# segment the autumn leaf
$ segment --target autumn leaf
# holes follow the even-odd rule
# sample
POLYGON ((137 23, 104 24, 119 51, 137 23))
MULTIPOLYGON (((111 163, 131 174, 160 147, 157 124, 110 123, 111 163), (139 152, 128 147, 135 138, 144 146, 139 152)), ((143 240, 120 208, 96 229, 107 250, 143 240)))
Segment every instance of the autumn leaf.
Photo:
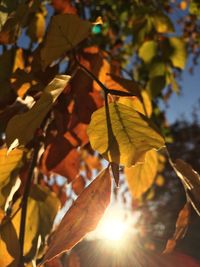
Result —
POLYGON ((159 149, 165 145, 163 137, 161 135, 150 120, 143 115, 139 113, 132 108, 122 104, 118 103, 110 103, 109 106, 110 124, 108 129, 107 125, 107 121, 106 112, 104 107, 94 112, 89 126, 88 127, 88 133, 91 145, 93 149, 98 151, 103 157, 109 161, 129 167, 133 165, 138 162, 144 162, 144 157, 146 152, 152 149, 159 149), (112 138, 109 142, 109 135, 115 138, 115 143, 112 138))
POLYGON ((174 28, 173 24, 168 16, 160 12, 157 12, 157 13, 153 15, 153 23, 155 28, 158 33, 165 33, 174 32, 174 28))
POLYGON ((111 94, 119 95, 119 96, 124 94, 124 96, 136 96, 139 98, 141 98, 140 86, 139 85, 136 81, 132 80, 129 80, 113 74, 107 74, 107 77, 105 81, 105 84, 111 94))
MULTIPOLYGON (((30 196, 28 200, 27 212, 26 219, 25 238, 24 245, 24 252, 25 256, 32 258, 34 257, 37 250, 38 238, 40 235, 41 239, 41 243, 44 247, 46 237, 50 232, 53 225, 54 219, 60 207, 60 203, 57 197, 50 191, 46 187, 42 187, 35 184, 32 188, 30 196)), ((12 221, 17 234, 19 236, 20 227, 21 211, 17 212, 12 221)), ((18 199, 15 203, 13 209, 13 214, 17 210, 21 202, 21 199, 18 199)))
POLYGON ((171 253, 174 249, 176 245, 177 242, 185 236, 189 223, 191 211, 191 207, 189 203, 186 203, 179 213, 176 223, 176 229, 172 238, 168 240, 166 247, 163 253, 171 253))
POLYGON ((85 181, 84 177, 81 175, 79 175, 79 176, 74 179, 73 178, 72 184, 72 188, 76 195, 80 195, 83 190, 84 190, 86 182, 85 181))
POLYGON ((92 183, 83 191, 65 215, 57 229, 53 237, 43 261, 43 263, 52 259, 65 251, 70 249, 78 242, 89 232, 95 229, 99 221, 108 205, 110 201, 111 189, 111 180, 108 167, 102 171, 92 183))
POLYGON ((125 175, 128 185, 129 189, 132 194, 133 198, 140 198, 142 194, 148 190, 152 184, 155 178, 157 171, 157 167, 158 163, 157 158, 157 153, 155 150, 151 150, 146 153, 145 160, 145 162, 140 164, 136 164, 136 165, 129 168, 125 168, 125 175))
POLYGON ((80 18, 76 15, 68 14, 59 14, 61 15, 54 16, 49 27, 45 41, 43 46, 41 50, 41 57, 43 69, 44 69, 51 63, 62 56, 68 51, 74 48, 78 44, 86 38, 87 38, 90 32, 91 26, 92 25, 89 21, 85 21, 80 18))
POLYGON ((118 102, 120 103, 128 106, 135 109, 137 111, 148 117, 151 117, 152 111, 152 106, 151 101, 148 94, 144 89, 142 92, 141 90, 141 96, 140 98, 134 97, 120 97, 118 102))
POLYGON ((70 76, 64 75, 57 75, 47 86, 44 90, 41 97, 29 111, 25 113, 14 116, 9 122, 6 129, 6 142, 9 149, 11 150, 19 146, 25 146, 33 137, 36 131, 40 126, 45 117, 51 108, 53 104, 64 89, 70 78, 70 76))
POLYGON ((153 58, 157 55, 157 51, 158 47, 156 42, 154 41, 146 41, 146 43, 145 41, 141 47, 140 46, 139 53, 139 57, 147 64, 151 62, 153 58))
POLYGON ((11 221, 5 221, 7 222, 3 222, 0 226, 0 266, 5 267, 3 266, 17 267, 20 255, 20 247, 16 232, 11 221))
POLYGON ((16 176, 15 172, 19 166, 23 155, 23 151, 18 149, 17 149, 13 151, 8 155, 7 154, 8 150, 5 148, 4 148, 0 150, 0 206, 2 207, 5 205, 6 201, 7 198, 16 180, 16 176))
POLYGON ((193 207, 199 216, 200 216, 200 177, 198 173, 194 170, 193 171, 192 166, 180 159, 177 159, 173 165, 174 169, 178 176, 181 180, 183 184, 186 191, 186 193, 193 207))

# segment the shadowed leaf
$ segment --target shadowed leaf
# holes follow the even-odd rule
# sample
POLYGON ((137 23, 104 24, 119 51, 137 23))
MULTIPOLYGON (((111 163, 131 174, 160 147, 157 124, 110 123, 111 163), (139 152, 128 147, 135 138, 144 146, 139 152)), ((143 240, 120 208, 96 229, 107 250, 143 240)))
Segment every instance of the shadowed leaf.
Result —
POLYGON ((41 50, 41 55, 43 70, 51 63, 62 56, 68 51, 73 48, 82 41, 87 38, 90 32, 91 24, 89 21, 85 21, 75 15, 69 14, 58 15, 53 17, 49 28, 47 34, 46 39, 44 45, 41 50))
POLYGON ((17 140, 16 145, 12 146, 13 150, 16 146, 25 146, 33 137, 36 131, 40 126, 45 117, 51 108, 53 104, 64 89, 70 78, 70 76, 64 75, 59 75, 51 81, 45 89, 40 99, 36 103, 28 112, 14 116, 9 122, 6 129, 6 142, 9 149, 13 143, 17 140))

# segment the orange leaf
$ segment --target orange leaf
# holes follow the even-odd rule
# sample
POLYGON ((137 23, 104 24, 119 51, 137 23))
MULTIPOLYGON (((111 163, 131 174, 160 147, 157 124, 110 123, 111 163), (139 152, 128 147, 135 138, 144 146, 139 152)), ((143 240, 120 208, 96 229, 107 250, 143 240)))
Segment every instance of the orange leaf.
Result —
POLYGON ((67 178, 69 182, 73 180, 75 178, 79 171, 80 163, 80 156, 76 148, 72 145, 70 141, 63 136, 59 136, 54 142, 47 146, 47 147, 43 155, 41 162, 41 171, 45 174, 47 175, 51 173, 56 173, 61 175, 67 178))
POLYGON ((171 253, 174 249, 178 240, 182 239, 184 237, 187 230, 190 218, 191 208, 190 204, 188 203, 186 203, 182 210, 179 213, 176 223, 176 229, 172 238, 168 240, 166 247, 163 253, 171 253))
POLYGON ((77 243, 89 232, 95 229, 98 223, 106 209, 110 201, 111 191, 111 179, 108 167, 102 171, 92 183, 86 188, 76 200, 68 211, 65 215, 60 224, 55 232, 54 237, 51 242, 48 250, 44 258, 43 262, 49 261, 60 254, 72 248, 77 243))
POLYGON ((80 195, 83 190, 85 187, 86 182, 85 181, 83 176, 81 175, 80 174, 77 178, 72 181, 72 187, 73 191, 77 194, 75 195, 80 195))

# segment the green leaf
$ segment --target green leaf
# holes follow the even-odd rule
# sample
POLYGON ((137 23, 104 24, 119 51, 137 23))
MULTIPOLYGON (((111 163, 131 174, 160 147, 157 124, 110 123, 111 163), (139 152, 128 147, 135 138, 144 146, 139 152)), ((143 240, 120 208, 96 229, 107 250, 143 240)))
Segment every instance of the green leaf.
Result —
POLYGON ((165 87, 166 85, 166 77, 163 75, 159 76, 156 76, 149 80, 149 82, 147 84, 147 90, 152 99, 158 96, 165 87))
POLYGON ((49 27, 44 45, 41 50, 41 57, 43 69, 44 69, 55 60, 61 57, 68 51, 74 48, 78 44, 86 38, 87 38, 90 32, 92 25, 89 21, 85 21, 75 15, 69 14, 62 14, 60 15, 54 16, 49 27))
POLYGON ((5 267, 7 266, 12 267, 17 267, 20 255, 20 248, 16 232, 14 228, 12 223, 9 221, 2 223, 0 229, 0 266, 5 267))
POLYGON ((142 194, 148 190, 152 184, 155 178, 157 171, 158 162, 157 157, 157 152, 154 150, 152 150, 147 152, 145 158, 145 162, 141 164, 138 164, 129 168, 125 168, 125 175, 128 185, 129 189, 132 194, 134 198, 140 198, 142 194))
POLYGON ((153 23, 155 28, 158 33, 165 33, 174 32, 174 27, 169 17, 166 15, 162 13, 157 12, 157 13, 153 15, 153 23))
POLYGON ((98 151, 104 158, 111 162, 124 165, 128 167, 133 165, 138 162, 144 162, 144 157, 146 152, 152 149, 159 149, 165 145, 164 139, 158 131, 150 120, 143 115, 139 113, 132 108, 122 104, 118 103, 112 103, 108 105, 109 107, 109 119, 106 115, 105 107, 99 109, 93 113, 92 118, 90 124, 88 128, 88 133, 91 145, 93 149, 98 151))
POLYGON ((187 56, 186 45, 183 39, 181 38, 176 37, 172 37, 165 40, 164 41, 161 47, 162 47, 162 51, 163 55, 166 60, 170 60, 172 62, 173 66, 177 68, 184 69, 186 62, 187 56))
POLYGON ((62 92, 69 81, 70 76, 64 75, 57 75, 48 85, 44 90, 41 97, 29 111, 25 113, 14 116, 9 122, 7 126, 6 133, 6 142, 9 150, 11 150, 18 146, 25 146, 33 138, 36 131, 40 126, 45 117, 58 97, 62 92))
POLYGON ((139 57, 147 64, 151 62, 153 58, 157 55, 157 49, 158 51, 157 44, 155 41, 146 41, 146 43, 145 41, 141 47, 140 46, 139 53, 139 57))
POLYGON ((7 154, 8 149, 4 148, 0 150, 0 207, 4 207, 7 198, 16 180, 16 177, 15 172, 19 165, 22 158, 23 152, 22 150, 15 149, 17 150, 13 151, 8 155, 7 154))
MULTIPOLYGON (((56 215, 60 207, 60 203, 56 196, 50 191, 46 188, 37 185, 33 185, 31 193, 28 202, 27 213, 26 218, 25 237, 24 246, 25 256, 30 259, 33 259, 37 251, 38 237, 41 236, 41 246, 44 246, 46 236, 50 233, 56 215)), ((12 221, 15 228, 18 236, 19 236, 20 225, 21 213, 21 209, 14 217, 12 221)), ((13 212, 18 209, 22 199, 18 199, 13 208, 13 212)))

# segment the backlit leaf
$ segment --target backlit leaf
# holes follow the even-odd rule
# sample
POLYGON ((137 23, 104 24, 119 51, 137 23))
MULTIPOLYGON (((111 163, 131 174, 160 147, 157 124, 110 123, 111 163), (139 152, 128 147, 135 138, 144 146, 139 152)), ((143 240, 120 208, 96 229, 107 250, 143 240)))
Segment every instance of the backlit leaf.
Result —
POLYGON ((146 41, 146 43, 145 41, 141 47, 140 46, 139 52, 139 56, 146 64, 151 62, 151 61, 157 54, 157 48, 158 50, 157 43, 154 41, 146 41))
POLYGON ((94 112, 88 129, 88 133, 91 145, 93 149, 98 151, 105 158, 109 161, 124 165, 128 167, 133 165, 138 162, 144 162, 144 157, 146 152, 152 149, 159 149, 165 145, 163 137, 159 133, 151 121, 143 115, 139 113, 132 108, 122 104, 118 103, 110 103, 109 106, 109 121, 107 121, 106 112, 105 107, 102 108, 94 112))
POLYGON ((138 164, 129 168, 125 168, 125 174, 129 189, 132 194, 134 198, 140 198, 142 194, 148 190, 152 184, 155 178, 157 171, 157 163, 158 165, 157 156, 157 152, 154 150, 152 150, 147 152, 145 158, 145 162, 141 164, 138 164))
POLYGON ((44 69, 51 63, 65 54, 65 53, 73 48, 83 40, 88 37, 92 25, 89 21, 85 21, 80 18, 76 15, 68 14, 62 14, 53 17, 49 28, 47 34, 45 42, 42 48, 41 53, 42 65, 44 69))
POLYGON ((57 75, 48 86, 44 90, 40 99, 36 103, 28 112, 14 116, 9 122, 7 126, 6 133, 6 143, 9 148, 15 140, 18 140, 18 146, 25 146, 33 137, 36 131, 40 126, 45 117, 51 108, 53 104, 64 89, 70 78, 70 76, 64 75, 57 75))
POLYGON ((153 23, 157 32, 162 33, 174 32, 174 27, 169 17, 166 15, 162 13, 157 12, 154 16, 153 14, 153 23))
POLYGON ((49 261, 60 254, 70 249, 78 242, 89 232, 95 229, 110 201, 111 189, 111 180, 108 167, 102 171, 92 183, 84 190, 71 207, 65 215, 57 229, 51 242, 48 250, 44 258, 43 262, 49 261))
POLYGON ((2 208, 5 204, 7 198, 16 180, 16 175, 14 175, 14 171, 16 170, 19 165, 22 158, 23 152, 22 150, 15 149, 17 150, 13 151, 8 155, 7 154, 8 149, 4 148, 0 150, 0 205, 2 208))
POLYGON ((27 30, 27 35, 29 35, 32 41, 35 42, 41 42, 42 39, 45 32, 45 19, 44 14, 40 13, 37 13, 32 19, 27 30))
POLYGON ((165 58, 165 59, 170 60, 171 60, 173 66, 182 69, 184 69, 186 62, 187 56, 186 45, 183 39, 176 37, 172 37, 163 41, 162 51, 165 58))

